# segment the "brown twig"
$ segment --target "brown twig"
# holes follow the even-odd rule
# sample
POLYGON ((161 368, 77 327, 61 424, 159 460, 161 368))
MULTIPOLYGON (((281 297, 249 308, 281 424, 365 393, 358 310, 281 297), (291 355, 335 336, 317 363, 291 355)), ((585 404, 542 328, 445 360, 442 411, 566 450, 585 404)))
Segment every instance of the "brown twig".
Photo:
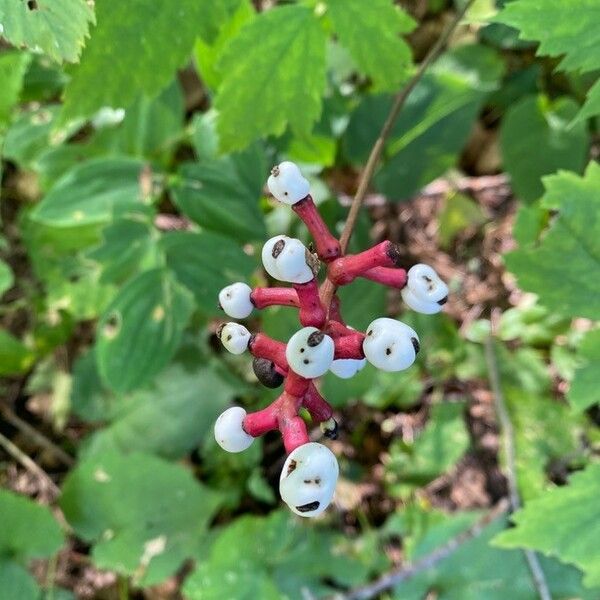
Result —
MULTIPOLYGON (((364 169, 360 177, 357 189, 350 208, 340 239, 340 244, 342 253, 346 252, 360 210, 376 167, 382 154, 386 141, 390 134, 397 118, 411 92, 419 82, 432 62, 437 58, 455 29, 474 0, 468 0, 455 16, 429 51, 415 73, 401 90, 397 94, 385 122, 371 151, 364 169)), ((325 306, 330 306, 335 290, 335 285, 328 280, 324 283, 321 295, 325 306)))
POLYGON ((509 504, 508 499, 501 499, 498 504, 470 527, 424 557, 409 565, 404 565, 385 574, 369 584, 343 593, 333 595, 329 600, 367 600, 376 596, 381 593, 394 587, 412 577, 433 567, 439 562, 453 553, 463 544, 480 535, 486 526, 508 510, 509 504))
POLYGON ((56 497, 60 493, 59 489, 46 472, 33 461, 28 455, 23 452, 12 442, 2 434, 0 432, 0 445, 3 449, 26 469, 43 481, 53 493, 56 497))
MULTIPOLYGON (((494 399, 495 408, 498 419, 506 463, 506 475, 508 486, 511 512, 518 510, 522 505, 518 487, 514 430, 501 388, 498 364, 494 347, 493 333, 485 341, 485 355, 491 389, 494 399)), ((552 600, 542 567, 535 552, 525 549, 523 551, 536 589, 541 600, 552 600)))
POLYGON ((71 468, 75 463, 74 458, 68 454, 40 432, 19 417, 6 405, 0 403, 0 410, 5 420, 19 430, 35 444, 45 449, 51 453, 61 462, 66 466, 71 468))

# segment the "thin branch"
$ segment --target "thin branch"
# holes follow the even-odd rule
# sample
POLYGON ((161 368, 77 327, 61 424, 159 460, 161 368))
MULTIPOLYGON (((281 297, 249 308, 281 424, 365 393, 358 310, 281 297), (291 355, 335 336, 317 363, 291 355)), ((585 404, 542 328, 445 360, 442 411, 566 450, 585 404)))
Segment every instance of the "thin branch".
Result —
MULTIPOLYGON (((518 510, 522 504, 518 488, 514 430, 501 387, 499 370, 494 345, 493 335, 489 335, 485 343, 485 355, 491 389, 494 399, 494 403, 501 431, 501 435, 506 463, 506 475, 508 484, 511 512, 518 510)), ((552 600, 550 592, 541 566, 536 553, 530 550, 523 550, 536 589, 541 600, 552 600)))
POLYGON ((438 56, 474 0, 468 0, 445 29, 419 66, 416 72, 403 88, 399 91, 394 100, 393 104, 379 135, 372 149, 359 181, 358 187, 343 230, 340 239, 342 252, 346 251, 351 236, 363 201, 369 185, 384 148, 385 143, 391 132, 397 118, 407 99, 414 88, 419 82, 430 65, 438 56))
POLYGON ((393 570, 383 575, 368 585, 343 593, 332 596, 330 600, 368 600, 422 572, 426 571, 433 567, 439 562, 452 554, 463 544, 479 536, 488 524, 506 512, 509 506, 509 500, 501 499, 498 504, 470 527, 427 555, 413 563, 393 570))
MULTIPOLYGON (((432 62, 438 57, 452 34, 469 8, 475 0, 468 0, 455 16, 429 51, 415 73, 398 93, 395 98, 389 113, 377 139, 371 151, 364 169, 360 177, 357 189, 350 208, 340 239, 340 243, 342 254, 346 251, 357 220, 360 209, 364 201, 368 188, 376 167, 381 157, 386 141, 390 134, 397 118, 411 92, 419 82, 432 62)), ((336 289, 335 285, 327 279, 322 286, 321 297, 325 306, 329 307, 336 289)))
POLYGON ((0 432, 0 445, 3 449, 26 469, 46 483, 49 489, 56 495, 60 493, 59 489, 46 472, 33 461, 28 455, 23 452, 12 442, 0 432))
POLYGON ((7 422, 11 424, 34 443, 50 452, 61 462, 66 466, 71 468, 75 463, 74 458, 68 454, 40 432, 15 414, 8 406, 0 403, 0 411, 7 422))

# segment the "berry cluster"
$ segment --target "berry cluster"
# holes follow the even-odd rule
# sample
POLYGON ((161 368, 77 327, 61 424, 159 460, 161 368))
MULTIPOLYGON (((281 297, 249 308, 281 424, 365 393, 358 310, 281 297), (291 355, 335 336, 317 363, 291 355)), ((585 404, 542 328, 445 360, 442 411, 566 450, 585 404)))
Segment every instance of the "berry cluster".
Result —
POLYGON ((253 356, 253 369, 259 381, 269 388, 284 387, 281 394, 268 408, 249 414, 241 407, 232 407, 219 416, 214 429, 217 443, 230 453, 246 450, 255 438, 271 430, 279 429, 288 455, 280 475, 280 495, 294 513, 306 517, 316 516, 324 511, 332 500, 339 471, 336 458, 326 446, 309 441, 306 423, 298 412, 304 407, 326 436, 333 439, 337 436, 337 426, 331 407, 318 391, 315 380, 329 371, 342 378, 350 378, 362 369, 367 362, 384 371, 401 371, 412 365, 419 350, 419 337, 411 327, 395 319, 378 317, 367 327, 366 335, 346 325, 341 315, 339 299, 335 293, 328 298, 318 284, 317 275, 322 264, 326 265, 328 285, 337 288, 361 277, 401 290, 404 301, 413 310, 428 314, 438 313, 447 299, 448 289, 431 267, 418 263, 407 272, 398 266, 400 256, 397 246, 386 240, 361 253, 352 255, 343 254, 338 240, 332 235, 323 221, 309 193, 309 184, 295 164, 287 161, 273 168, 267 183, 269 190, 276 199, 290 206, 305 223, 315 242, 316 254, 311 253, 299 240, 280 235, 267 240, 262 250, 262 263, 268 274, 276 280, 291 283, 291 287, 251 288, 241 281, 228 286, 219 293, 220 306, 230 318, 245 319, 254 310, 278 304, 298 308, 301 328, 285 344, 260 333, 252 334, 241 324, 230 322, 221 326, 217 334, 225 348, 235 355, 248 350, 253 356))

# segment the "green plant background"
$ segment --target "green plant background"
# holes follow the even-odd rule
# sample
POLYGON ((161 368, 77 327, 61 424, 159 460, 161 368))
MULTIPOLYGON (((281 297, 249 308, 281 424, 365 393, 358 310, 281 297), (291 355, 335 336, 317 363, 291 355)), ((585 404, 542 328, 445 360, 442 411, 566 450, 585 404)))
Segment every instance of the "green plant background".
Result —
MULTIPOLYGON (((463 1, 299 0, 295 2, 110 0, 0 0, 0 141, 2 164, 0 259, 0 441, 0 595, 10 600, 86 598, 292 599, 321 598, 365 584, 396 566, 420 559, 466 529, 506 493, 506 460, 494 408, 484 347, 490 346, 514 432, 516 478, 523 505, 510 529, 502 517, 446 559, 385 593, 384 598, 531 599, 538 597, 521 549, 537 550, 553 598, 600 598, 599 336, 600 294, 600 144, 600 3, 596 0, 475 0, 446 48, 413 89, 388 139, 350 248, 362 249, 385 235, 401 243, 408 261, 439 265, 452 290, 447 314, 426 317, 406 311, 395 295, 362 280, 342 292, 345 318, 359 329, 381 314, 398 315, 420 333, 423 351, 415 367, 397 375, 366 369, 349 382, 325 376, 322 389, 340 416, 342 436, 335 448, 342 472, 336 503, 317 523, 298 520, 281 508, 276 485, 284 450, 276 437, 258 441, 243 455, 225 455, 211 438, 215 416, 234 403, 258 409, 274 397, 256 384, 247 357, 226 356, 215 341, 218 290, 234 281, 265 284, 258 256, 265 237, 283 232, 309 240, 291 211, 266 197, 264 186, 270 167, 283 158, 301 163, 328 224, 339 233, 359 176, 394 99, 463 1), (28 424, 68 455, 61 461, 25 428, 28 424), (45 473, 24 468, 6 442, 32 458, 45 473)), ((298 326, 293 310, 271 309, 251 316, 247 324, 285 341, 298 326)))

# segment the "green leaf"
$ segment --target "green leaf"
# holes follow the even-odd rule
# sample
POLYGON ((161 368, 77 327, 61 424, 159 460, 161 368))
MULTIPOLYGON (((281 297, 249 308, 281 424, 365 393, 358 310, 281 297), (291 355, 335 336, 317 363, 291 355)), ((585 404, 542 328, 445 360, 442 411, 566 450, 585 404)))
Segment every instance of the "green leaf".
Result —
POLYGON ((579 109, 571 98, 561 98, 551 103, 545 96, 525 98, 509 109, 503 121, 500 133, 500 142, 505 168, 509 173, 513 190, 524 202, 532 202, 538 199, 543 193, 542 177, 553 173, 560 169, 565 169, 581 172, 585 166, 589 141, 585 123, 569 125, 579 109), (522 135, 525 130, 528 135, 522 135))
POLYGON ((470 444, 469 437, 463 418, 464 404, 460 403, 444 403, 433 406, 428 424, 411 446, 398 442, 394 443, 390 449, 390 461, 386 466, 387 482, 392 485, 406 485, 419 486, 424 485, 449 469, 456 463, 468 448, 470 444))
POLYGON ((321 98, 325 85, 326 66, 325 57, 326 35, 312 11, 305 6, 295 5, 277 7, 262 13, 243 27, 237 36, 232 40, 219 65, 223 80, 215 100, 215 106, 219 112, 218 128, 222 150, 242 149, 254 140, 271 134, 280 136, 288 125, 297 133, 308 133, 321 113, 321 98))
MULTIPOLYGON (((552 0, 522 0, 507 3, 495 20, 518 28, 520 39, 540 41, 537 55, 562 57, 557 68, 561 70, 587 72, 600 69, 600 56, 597 50, 600 44, 600 33, 595 25, 600 19, 600 5, 594 0, 566 0, 559 2, 552 0)), ((590 92, 587 102, 576 119, 580 120, 600 113, 600 104, 599 100, 600 88, 597 83, 590 92)))
POLYGON ((14 282, 14 276, 12 271, 9 265, 4 262, 5 261, 0 260, 0 297, 9 289, 13 286, 14 282))
POLYGON ((26 46, 33 50, 42 51, 56 61, 76 62, 87 37, 90 23, 94 22, 93 6, 85 0, 38 0, 34 3, 11 0, 0 0, 0 22, 2 26, 2 35, 14 46, 26 46))
POLYGON ((78 536, 93 544, 92 557, 97 568, 113 570, 132 577, 135 585, 151 585, 161 582, 174 573, 186 559, 194 556, 204 537, 208 524, 219 504, 219 496, 194 480, 190 472, 178 465, 168 463, 158 458, 136 453, 125 455, 110 451, 84 459, 67 477, 59 503, 67 520, 78 536))
POLYGON ((36 581, 27 570, 20 565, 12 561, 0 558, 0 588, 5 598, 24 600, 40 600, 40 590, 36 581))
MULTIPOLYGON (((386 147, 387 161, 375 177, 377 188, 392 199, 406 199, 419 189, 454 166, 458 158, 458 154, 466 142, 473 123, 486 96, 496 88, 502 71, 502 65, 492 50, 478 45, 461 46, 443 56, 413 90, 398 118, 386 147)), ((391 95, 365 96, 352 115, 343 142, 350 161, 357 165, 365 162, 369 151, 378 136, 393 101, 391 95)))
POLYGON ((138 451, 155 454, 168 459, 179 459, 198 445, 205 436, 210 435, 217 417, 240 390, 234 379, 216 370, 213 364, 191 371, 176 362, 163 371, 155 383, 148 388, 135 392, 128 398, 115 401, 114 405, 123 405, 111 424, 86 440, 85 453, 101 455, 111 449, 117 449, 125 452, 138 451))
POLYGON ((156 266, 157 259, 156 244, 158 236, 150 220, 152 214, 148 215, 137 214, 133 213, 120 218, 116 217, 102 232, 103 241, 100 245, 87 253, 87 257, 100 263, 102 267, 101 283, 122 282, 145 266, 156 266))
POLYGON ((31 59, 29 54, 21 52, 5 52, 0 54, 0 88, 3 92, 0 96, 0 132, 4 129, 4 125, 9 122, 13 107, 18 101, 22 86, 24 74, 31 59))
POLYGON ((189 163, 182 166, 179 179, 173 186, 174 201, 183 213, 204 228, 243 241, 263 239, 266 234, 263 217, 260 211, 258 202, 261 195, 266 169, 263 156, 249 151, 242 154, 196 163, 189 163))
POLYGON ((224 287, 234 282, 248 280, 256 265, 256 260, 245 254, 239 246, 229 238, 209 232, 192 233, 184 232, 171 232, 164 235, 161 241, 161 247, 165 253, 167 265, 172 271, 180 283, 193 293, 198 306, 203 312, 213 315, 223 314, 218 307, 218 293, 224 287))
POLYGON ((493 540, 496 545, 506 548, 529 548, 557 558, 562 561, 574 564, 585 572, 584 584, 590 587, 600 585, 600 548, 597 543, 600 536, 600 464, 589 465, 584 471, 572 475, 568 485, 550 491, 530 502, 513 516, 516 527, 502 533, 493 540))
POLYGON ((40 505, 27 498, 5 490, 0 490, 0 512, 3 518, 2 526, 0 530, 0 556, 8 556, 16 560, 48 557, 54 554, 61 546, 64 540, 60 527, 48 508, 40 505))
POLYGON ((168 85, 178 68, 182 67, 190 56, 196 36, 209 37, 213 34, 215 11, 222 3, 208 0, 179 0, 175 11, 171 4, 152 0, 132 0, 116 3, 111 0, 95 0, 97 24, 82 54, 80 63, 65 91, 65 100, 62 116, 63 120, 79 116, 90 116, 104 106, 128 108, 141 93, 152 97, 168 85))
POLYGON ((523 289, 538 294, 542 305, 565 316, 580 316, 595 319, 600 318, 600 220, 599 216, 600 202, 600 166, 591 162, 582 178, 571 172, 562 172, 545 178, 544 183, 546 190, 541 205, 549 210, 558 211, 558 215, 553 218, 549 228, 537 243, 526 245, 504 256, 507 268, 517 276, 519 286, 523 289))
POLYGON ((577 351, 578 365, 567 396, 574 409, 581 412, 600 401, 600 391, 598 387, 598 365, 600 362, 600 328, 587 333, 577 351))
POLYGON ((394 90, 406 76, 411 63, 411 49, 400 36, 411 31, 415 24, 413 20, 390 0, 374 0, 366 3, 361 0, 326 0, 328 14, 332 22, 334 30, 341 44, 347 48, 361 70, 373 79, 374 85, 380 89, 394 90))
POLYGON ((27 371, 32 365, 35 359, 35 353, 10 334, 4 330, 0 328, 0 375, 16 375, 27 371))
POLYGON ((221 531, 212 546, 208 559, 200 564, 185 582, 183 594, 191 600, 226 598, 247 599, 261 598, 277 600, 283 598, 302 599, 300 587, 305 587, 314 593, 328 591, 319 581, 323 577, 348 585, 359 583, 368 574, 365 566, 351 555, 351 549, 329 531, 306 526, 290 518, 286 511, 275 511, 267 517, 242 516, 221 531))
MULTIPOLYGON (((586 100, 583 106, 577 116, 577 120, 584 120, 600 114, 600 78, 590 89, 587 94, 586 100)), ((599 69, 600 67, 600 60, 599 62, 599 69)))
POLYGON ((511 353, 501 344, 496 344, 496 352, 500 373, 501 387, 510 417, 513 424, 518 485, 522 495, 527 500, 540 495, 549 485, 547 470, 553 461, 567 457, 575 458, 580 450, 579 438, 581 427, 580 419, 565 405, 552 397, 551 383, 547 367, 537 352, 528 348, 523 348, 511 353))
POLYGON ((169 361, 177 349, 184 329, 193 309, 191 294, 173 279, 170 273, 162 269, 155 269, 143 273, 126 284, 106 310, 98 325, 96 345, 96 354, 100 373, 104 382, 115 392, 127 392, 154 378, 169 361))
MULTIPOLYGON (((487 527, 477 536, 461 546, 449 556, 432 567, 422 571, 398 586, 393 597, 398 600, 422 600, 430 590, 435 590, 438 600, 535 600, 538 595, 524 556, 522 552, 502 550, 490 546, 490 540, 506 526, 505 519, 500 518, 487 527)), ((449 517, 435 512, 435 522, 430 517, 424 534, 408 552, 411 562, 423 557, 447 542, 469 526, 478 516, 472 513, 460 513, 449 517)), ((576 570, 544 557, 539 557, 553 600, 594 600, 595 594, 582 589, 581 574, 576 570)))
POLYGON ((43 198, 30 214, 30 218, 37 222, 56 227, 78 227, 107 223, 111 218, 113 209, 119 206, 141 203, 147 200, 140 197, 140 187, 138 181, 143 165, 140 161, 128 158, 108 159, 103 158, 88 161, 75 167, 62 177, 43 198))
POLYGON ((357 279, 349 286, 341 288, 339 295, 344 310, 343 312, 344 318, 349 325, 359 330, 363 330, 378 316, 386 313, 386 291, 384 287, 373 282, 363 279, 357 279))

